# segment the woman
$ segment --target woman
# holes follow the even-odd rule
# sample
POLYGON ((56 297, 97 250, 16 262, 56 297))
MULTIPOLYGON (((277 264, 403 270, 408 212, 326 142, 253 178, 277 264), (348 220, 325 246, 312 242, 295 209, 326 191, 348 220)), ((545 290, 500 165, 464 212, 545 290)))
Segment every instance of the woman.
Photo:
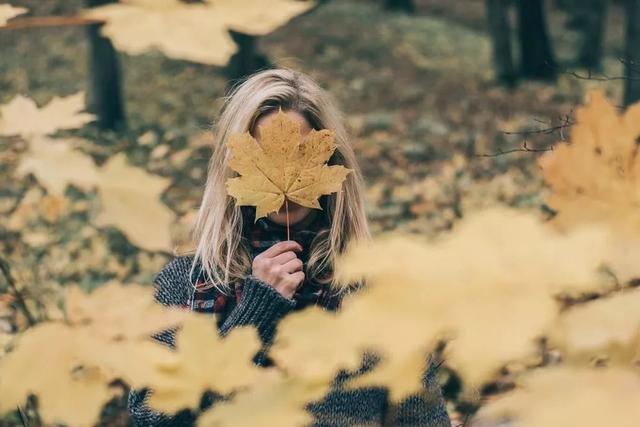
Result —
MULTIPOLYGON (((329 310, 337 310, 344 295, 349 289, 333 282, 332 269, 335 259, 349 243, 370 238, 364 209, 362 178, 340 114, 330 96, 306 75, 287 69, 272 69, 256 73, 234 89, 226 99, 215 132, 215 148, 209 164, 207 182, 194 230, 195 252, 174 258, 155 278, 157 300, 163 304, 189 307, 195 311, 215 314, 220 334, 224 335, 238 325, 255 325, 264 345, 253 361, 260 366, 272 365, 265 351, 273 339, 278 321, 289 312, 314 304, 329 310), (233 175, 227 163, 229 158, 226 142, 230 134, 248 131, 260 142, 260 127, 268 124, 280 109, 299 124, 303 135, 314 129, 330 129, 334 131, 337 148, 328 164, 341 164, 353 170, 347 177, 340 192, 319 198, 322 210, 311 209, 289 202, 290 240, 286 240, 286 214, 283 209, 253 223, 255 208, 237 207, 226 191, 225 181, 233 175)), ((362 425, 415 425, 449 427, 450 423, 435 376, 435 364, 430 364, 424 378, 425 392, 410 397, 396 406, 389 406, 385 387, 370 387, 345 391, 341 385, 347 378, 373 368, 377 359, 368 353, 357 372, 339 371, 329 393, 320 401, 308 403, 307 409, 316 417, 314 425, 335 426, 362 425)), ((151 390, 131 391, 129 398, 130 415, 136 426, 191 425, 198 415, 187 410, 172 416, 151 410, 145 403, 151 390)), ((209 394, 204 396, 200 410, 206 409, 223 396, 209 394)), ((167 331, 155 337, 173 347, 175 331, 167 331)))

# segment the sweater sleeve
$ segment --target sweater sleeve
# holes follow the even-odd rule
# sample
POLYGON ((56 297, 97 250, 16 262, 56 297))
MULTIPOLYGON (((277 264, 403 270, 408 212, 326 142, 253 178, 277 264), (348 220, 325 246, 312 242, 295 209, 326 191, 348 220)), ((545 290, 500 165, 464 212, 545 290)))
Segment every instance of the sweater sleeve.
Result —
POLYGON ((437 374, 439 365, 431 353, 427 362, 427 367, 422 379, 423 388, 420 393, 413 394, 407 397, 395 405, 390 405, 389 409, 395 413, 390 415, 394 418, 393 426, 418 426, 441 427, 450 427, 451 423, 441 389, 437 381, 437 374))
MULTIPOLYGON (((275 331, 277 321, 285 315, 295 307, 295 301, 284 297, 269 285, 250 275, 245 278, 242 298, 219 327, 220 334, 225 337, 235 326, 250 325, 255 325, 264 347, 254 358, 254 363, 261 365, 266 363, 266 348, 272 341, 275 331)), ((155 299, 163 305, 188 306, 190 287, 188 280, 191 258, 181 257, 175 259, 162 269, 153 281, 156 286, 155 299)), ((192 426, 197 415, 187 410, 174 415, 169 415, 153 410, 148 406, 147 402, 153 390, 147 388, 140 390, 131 390, 128 397, 128 407, 131 420, 134 426, 148 426, 152 427, 173 426, 192 426)), ((154 335, 155 339, 175 349, 176 327, 154 335)), ((200 411, 206 409, 214 402, 204 399, 201 403, 200 411)))

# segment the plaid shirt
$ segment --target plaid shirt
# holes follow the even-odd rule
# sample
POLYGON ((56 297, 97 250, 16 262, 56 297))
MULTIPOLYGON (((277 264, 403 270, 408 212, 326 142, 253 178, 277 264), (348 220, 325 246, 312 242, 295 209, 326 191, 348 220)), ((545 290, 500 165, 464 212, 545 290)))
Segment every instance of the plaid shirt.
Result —
MULTIPOLYGON (((254 209, 243 209, 244 221, 243 242, 249 251, 252 262, 256 256, 276 243, 287 239, 287 227, 276 223, 266 218, 260 218, 254 223, 254 209)), ((217 313, 225 317, 239 302, 242 296, 243 282, 232 283, 233 295, 227 295, 221 292, 205 279, 203 268, 196 268, 200 272, 195 281, 196 289, 193 298, 193 310, 198 312, 217 313)), ((334 295, 328 285, 320 283, 305 273, 305 278, 292 297, 296 302, 294 310, 298 310, 312 304, 316 304, 328 310, 336 311, 340 306, 341 295, 334 295)), ((324 211, 320 211, 313 209, 309 215, 299 222, 290 226, 290 239, 302 244, 303 250, 298 256, 303 262, 303 268, 305 272, 311 244, 318 233, 330 227, 330 223, 324 211)))

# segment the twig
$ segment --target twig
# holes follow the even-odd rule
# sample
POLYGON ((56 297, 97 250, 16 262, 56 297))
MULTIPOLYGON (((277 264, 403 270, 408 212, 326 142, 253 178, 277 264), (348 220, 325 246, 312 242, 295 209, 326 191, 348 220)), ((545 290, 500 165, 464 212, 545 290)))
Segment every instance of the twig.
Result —
POLYGON ((36 322, 35 318, 30 312, 21 292, 17 287, 15 281, 11 275, 10 266, 8 262, 0 255, 0 270, 3 274, 12 292, 17 304, 18 308, 22 311, 26 318, 29 326, 33 326, 36 322))
POLYGON ((10 21, 5 25, 0 27, 0 31, 9 31, 21 29, 50 27, 73 26, 80 26, 98 24, 103 24, 107 21, 100 19, 83 17, 79 16, 48 16, 44 17, 38 17, 18 18, 10 21))
POLYGON ((503 151, 504 150, 500 150, 496 153, 492 153, 490 154, 488 153, 476 154, 476 156, 481 157, 495 157, 516 152, 538 152, 553 151, 553 146, 548 147, 539 149, 531 148, 527 147, 527 142, 526 139, 523 143, 522 147, 503 151))
POLYGON ((17 406, 17 410, 20 418, 21 423, 23 427, 27 427, 28 420, 25 414, 20 406, 17 406))

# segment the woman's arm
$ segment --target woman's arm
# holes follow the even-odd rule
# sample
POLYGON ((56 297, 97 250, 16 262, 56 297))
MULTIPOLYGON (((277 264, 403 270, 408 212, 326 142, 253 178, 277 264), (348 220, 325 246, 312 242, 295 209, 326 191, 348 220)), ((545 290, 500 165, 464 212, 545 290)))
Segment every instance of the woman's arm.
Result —
MULTIPOLYGON (((264 348, 254 357, 254 363, 261 365, 266 363, 265 349, 272 341, 277 321, 290 311, 295 305, 294 301, 283 296, 270 286, 256 278, 252 276, 246 276, 244 283, 243 296, 240 302, 231 312, 219 327, 220 334, 224 336, 237 326, 248 325, 254 325, 257 329, 264 348)), ((191 286, 188 282, 189 273, 192 257, 177 257, 164 267, 154 280, 156 288, 155 297, 160 304, 171 306, 187 306, 190 296, 191 286)), ((151 409, 147 404, 148 399, 152 391, 146 388, 141 390, 131 390, 128 399, 128 407, 131 420, 135 426, 149 426, 153 427, 168 426, 192 426, 196 416, 189 410, 172 416, 151 409)), ((154 335, 155 339, 175 349, 175 337, 176 329, 173 328, 154 335)), ((205 404, 200 409, 206 409, 209 405, 205 404)))

